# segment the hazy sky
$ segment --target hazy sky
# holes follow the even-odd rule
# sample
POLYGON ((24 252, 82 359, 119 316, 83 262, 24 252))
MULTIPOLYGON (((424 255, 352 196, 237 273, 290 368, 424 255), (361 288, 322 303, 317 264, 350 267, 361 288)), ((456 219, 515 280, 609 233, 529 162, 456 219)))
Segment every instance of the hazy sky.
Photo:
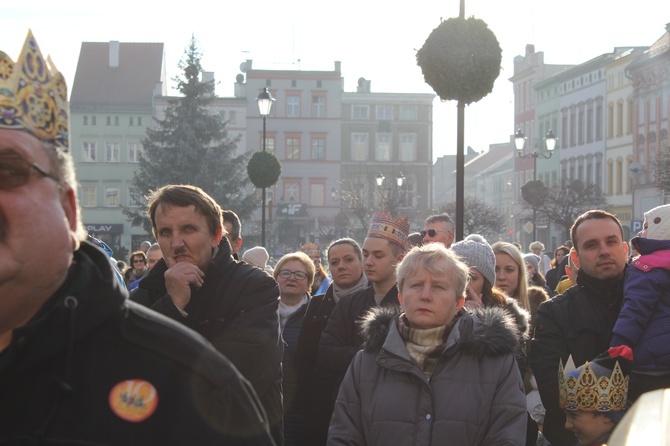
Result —
MULTIPOLYGON (((360 76, 372 81, 372 92, 407 92, 434 93, 423 78, 414 56, 439 21, 459 14, 459 0, 415 1, 398 6, 393 2, 374 0, 342 0, 338 2, 279 1, 257 0, 253 2, 232 1, 183 3, 118 0, 111 2, 33 0, 29 2, 16 2, 0 7, 1 50, 17 58, 28 29, 32 30, 43 52, 50 55, 71 87, 82 42, 101 42, 113 40, 124 42, 164 42, 169 89, 174 88, 173 78, 180 73, 177 65, 194 34, 203 54, 202 65, 205 70, 215 72, 218 96, 232 96, 235 79, 241 62, 251 58, 258 69, 304 69, 333 70, 335 60, 341 61, 346 91, 354 91, 360 76)), ((503 50, 502 70, 491 94, 466 108, 465 142, 477 150, 487 149, 489 144, 507 141, 513 132, 513 91, 509 79, 513 74, 513 57, 524 54, 526 43, 534 43, 536 51, 545 52, 545 62, 552 64, 579 64, 619 46, 649 46, 664 33, 665 24, 670 22, 670 2, 666 0, 637 0, 633 2, 616 2, 609 0, 466 0, 465 15, 483 19, 496 35, 503 50)), ((434 158, 456 152, 456 102, 443 103, 436 97, 434 112, 434 158)))

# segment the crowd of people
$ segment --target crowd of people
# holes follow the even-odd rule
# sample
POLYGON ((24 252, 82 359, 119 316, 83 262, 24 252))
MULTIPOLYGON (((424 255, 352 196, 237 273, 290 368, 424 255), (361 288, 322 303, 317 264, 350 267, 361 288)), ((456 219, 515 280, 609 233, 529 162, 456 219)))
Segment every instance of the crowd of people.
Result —
POLYGON ((68 141, 68 117, 64 79, 43 57, 31 33, 17 62, 0 51, 0 308, 0 444, 144 444, 309 445, 603 445, 634 402, 647 392, 670 387, 670 204, 645 212, 644 228, 630 243, 639 255, 629 259, 629 245, 616 215, 593 209, 576 218, 567 244, 556 247, 550 260, 541 242, 533 242, 524 254, 521 246, 472 234, 456 242, 454 221, 445 213, 428 216, 421 231, 411 234, 408 219, 380 211, 373 215, 363 244, 347 237, 333 241, 323 250, 309 241, 271 266, 265 247, 243 248, 242 223, 233 210, 224 210, 203 189, 188 185, 166 185, 150 193, 147 209, 156 243, 146 242, 120 267, 105 244, 84 233, 77 197, 77 183, 68 141))

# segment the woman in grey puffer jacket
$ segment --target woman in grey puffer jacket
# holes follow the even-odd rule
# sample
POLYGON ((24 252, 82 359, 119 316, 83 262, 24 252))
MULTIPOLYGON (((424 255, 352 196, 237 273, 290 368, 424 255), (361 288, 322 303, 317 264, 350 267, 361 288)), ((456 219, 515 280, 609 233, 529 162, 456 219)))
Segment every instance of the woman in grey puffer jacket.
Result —
POLYGON ((329 432, 328 445, 425 445, 450 444, 462 446, 487 445, 524 445, 526 433, 526 409, 521 377, 514 357, 519 335, 513 318, 502 308, 484 308, 471 315, 462 309, 468 269, 454 254, 437 243, 412 250, 399 265, 397 275, 402 309, 378 308, 370 312, 362 325, 367 342, 354 359, 340 388, 329 432))

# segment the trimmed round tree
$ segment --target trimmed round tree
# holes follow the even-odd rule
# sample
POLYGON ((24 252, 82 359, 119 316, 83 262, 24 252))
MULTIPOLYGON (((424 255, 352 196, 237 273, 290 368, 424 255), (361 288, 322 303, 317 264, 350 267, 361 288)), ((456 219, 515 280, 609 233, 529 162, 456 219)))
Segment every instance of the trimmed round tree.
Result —
POLYGON ((466 105, 478 101, 490 93, 501 69, 502 50, 496 37, 483 20, 472 17, 466 19, 460 18, 448 18, 432 31, 422 47, 417 53, 417 63, 421 67, 426 83, 430 85, 442 100, 456 100, 466 105))
POLYGON ((281 163, 273 153, 260 151, 254 153, 247 165, 247 172, 250 180, 256 188, 262 189, 270 187, 277 183, 279 177, 282 171, 281 163))

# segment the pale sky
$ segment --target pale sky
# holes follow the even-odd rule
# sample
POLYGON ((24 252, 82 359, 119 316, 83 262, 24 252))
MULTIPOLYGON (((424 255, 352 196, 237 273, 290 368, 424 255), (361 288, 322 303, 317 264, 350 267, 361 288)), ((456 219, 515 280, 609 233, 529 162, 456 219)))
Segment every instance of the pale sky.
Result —
MULTIPOLYGON (((414 56, 441 19, 459 16, 459 0, 433 1, 417 0, 397 6, 393 2, 374 0, 344 0, 329 3, 298 0, 242 2, 238 1, 163 3, 135 0, 118 0, 111 2, 72 0, 65 2, 36 0, 29 2, 13 2, 0 8, 0 49, 15 59, 19 53, 28 29, 32 29, 43 53, 51 57, 71 88, 82 42, 103 42, 114 40, 125 42, 164 42, 168 87, 174 89, 172 78, 180 74, 178 64, 193 34, 199 43, 204 70, 215 72, 218 96, 231 96, 241 61, 252 58, 257 69, 304 69, 333 70, 335 60, 341 60, 345 91, 354 92, 360 76, 372 81, 372 92, 401 92, 434 93, 424 81, 414 56)), ((604 0, 466 0, 465 15, 483 19, 496 35, 502 49, 502 70, 491 94, 466 108, 465 144, 479 151, 487 149, 489 144, 508 141, 513 131, 513 86, 508 80, 513 74, 513 57, 524 54, 527 42, 545 53, 545 62, 551 64, 581 64, 618 46, 649 46, 663 34, 670 19, 670 2, 666 0, 638 0, 631 2, 604 0)), ((442 102, 436 97, 434 105, 434 158, 456 152, 456 105, 454 101, 442 102)))

